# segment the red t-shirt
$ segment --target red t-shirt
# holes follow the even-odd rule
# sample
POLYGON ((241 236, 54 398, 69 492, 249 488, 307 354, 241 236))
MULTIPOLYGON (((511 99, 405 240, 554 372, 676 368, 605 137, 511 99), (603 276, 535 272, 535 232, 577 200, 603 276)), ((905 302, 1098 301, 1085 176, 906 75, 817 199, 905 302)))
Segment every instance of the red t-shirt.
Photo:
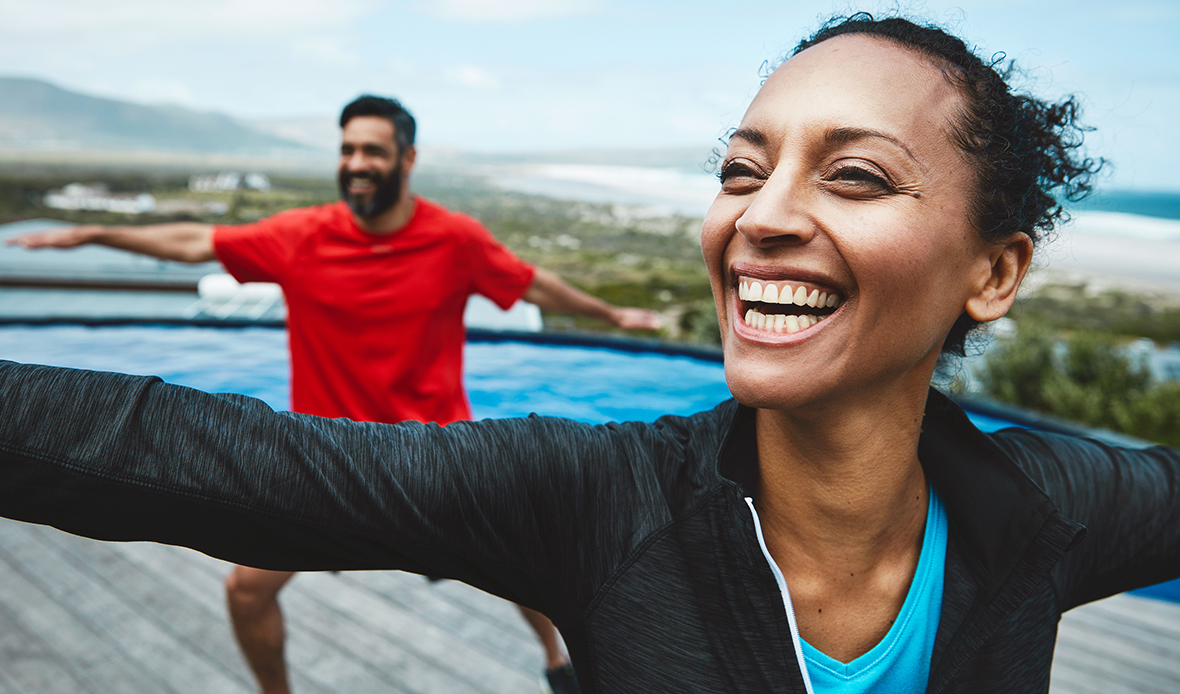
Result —
POLYGON ((392 235, 369 234, 357 226, 345 202, 286 211, 250 225, 214 227, 213 242, 218 258, 238 281, 274 281, 282 286, 288 307, 292 409, 298 412, 363 421, 394 422, 405 420, 445 423, 471 417, 462 381, 462 356, 465 333, 462 317, 469 294, 480 293, 507 310, 532 283, 534 268, 509 252, 476 220, 419 197, 411 221, 392 235))

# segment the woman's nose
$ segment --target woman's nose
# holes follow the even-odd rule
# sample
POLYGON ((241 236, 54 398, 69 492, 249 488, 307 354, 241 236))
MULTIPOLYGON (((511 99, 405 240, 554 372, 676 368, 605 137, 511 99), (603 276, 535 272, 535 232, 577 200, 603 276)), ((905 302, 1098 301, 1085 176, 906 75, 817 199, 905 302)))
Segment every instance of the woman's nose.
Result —
POLYGON ((812 195, 805 183, 790 178, 781 170, 775 172, 754 196, 748 207, 736 222, 736 229, 755 247, 768 247, 780 245, 796 245, 808 243, 815 236, 816 228, 810 207, 812 195))

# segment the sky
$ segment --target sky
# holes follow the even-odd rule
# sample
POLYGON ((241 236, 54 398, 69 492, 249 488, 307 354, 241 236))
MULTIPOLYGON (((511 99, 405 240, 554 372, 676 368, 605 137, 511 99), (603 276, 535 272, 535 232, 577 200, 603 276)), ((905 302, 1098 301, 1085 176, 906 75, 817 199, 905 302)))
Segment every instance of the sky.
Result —
POLYGON ((1003 52, 1024 68, 1023 88, 1045 98, 1077 92, 1083 98, 1085 120, 1098 129, 1087 138, 1091 153, 1112 160, 1109 188, 1180 191, 1180 0, 979 0, 914 2, 621 0, 341 0, 0 0, 0 75, 42 78, 74 91, 150 104, 174 104, 251 119, 329 118, 360 92, 397 96, 417 116, 422 145, 499 152, 600 148, 712 147, 739 119, 760 84, 764 62, 774 63, 831 14, 860 10, 896 12, 938 23, 962 37, 983 56, 1003 52))

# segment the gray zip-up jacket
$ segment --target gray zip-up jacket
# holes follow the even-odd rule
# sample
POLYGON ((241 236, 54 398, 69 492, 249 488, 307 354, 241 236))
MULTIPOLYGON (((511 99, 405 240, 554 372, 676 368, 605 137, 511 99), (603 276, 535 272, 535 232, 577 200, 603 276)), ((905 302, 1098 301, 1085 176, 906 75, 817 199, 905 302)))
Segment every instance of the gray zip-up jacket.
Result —
MULTIPOLYGON (((106 540, 147 540, 184 545, 230 561, 274 569, 401 569, 457 579, 548 614, 564 633, 584 692, 804 692, 778 587, 759 546, 746 495, 758 496, 752 412, 732 401, 695 416, 596 426, 543 417, 435 425, 380 425, 273 412, 259 401, 234 395, 209 395, 153 378, 0 363, 0 514, 106 540)), ((1180 576, 1180 452, 1164 448, 1130 451, 1091 441, 1014 429, 985 436, 947 398, 931 391, 918 456, 949 511, 949 540, 941 620, 930 668, 929 692, 1046 692, 1057 624, 1063 610, 1118 592, 1180 576)))

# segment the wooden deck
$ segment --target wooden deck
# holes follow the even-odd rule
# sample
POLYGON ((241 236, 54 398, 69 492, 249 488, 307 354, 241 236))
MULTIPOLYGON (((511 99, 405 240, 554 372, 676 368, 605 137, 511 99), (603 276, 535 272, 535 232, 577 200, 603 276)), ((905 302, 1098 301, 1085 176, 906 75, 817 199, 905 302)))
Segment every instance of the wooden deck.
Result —
MULTIPOLYGON (((144 543, 98 543, 37 526, 0 520, 0 694, 149 693, 247 694, 254 691, 252 680, 232 640, 223 605, 222 581, 230 566, 190 550, 144 543)), ((542 652, 512 605, 455 582, 432 584, 419 577, 395 572, 300 575, 282 594, 289 625, 288 656, 297 693, 440 692, 499 694, 534 694, 542 652)), ((1174 693, 1180 691, 1180 605, 1132 596, 1118 596, 1068 613, 1062 621, 1052 691, 1056 694, 1174 693)))

